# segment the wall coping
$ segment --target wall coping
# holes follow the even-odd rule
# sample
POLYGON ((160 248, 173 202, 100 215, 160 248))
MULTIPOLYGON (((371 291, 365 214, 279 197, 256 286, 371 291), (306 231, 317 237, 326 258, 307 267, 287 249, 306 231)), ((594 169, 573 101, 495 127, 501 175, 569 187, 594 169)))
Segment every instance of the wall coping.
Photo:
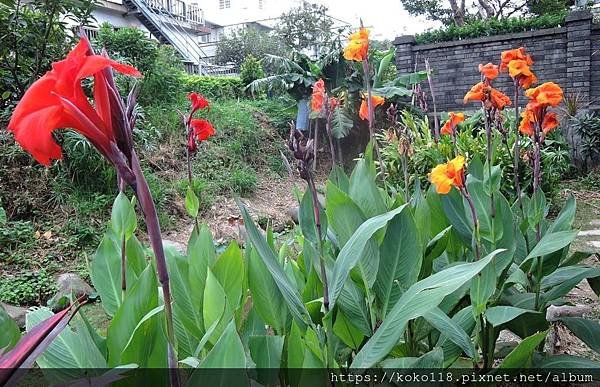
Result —
MULTIPOLYGON (((564 34, 568 31, 566 27, 554 27, 556 28, 543 29, 539 30, 499 35, 487 36, 482 37, 451 41, 418 45, 416 44, 412 47, 413 51, 418 51, 431 50, 440 48, 488 43, 500 41, 524 39, 534 37, 553 35, 564 34)), ((403 38, 407 38, 404 36, 394 39, 394 44, 404 44, 409 43, 403 38)))

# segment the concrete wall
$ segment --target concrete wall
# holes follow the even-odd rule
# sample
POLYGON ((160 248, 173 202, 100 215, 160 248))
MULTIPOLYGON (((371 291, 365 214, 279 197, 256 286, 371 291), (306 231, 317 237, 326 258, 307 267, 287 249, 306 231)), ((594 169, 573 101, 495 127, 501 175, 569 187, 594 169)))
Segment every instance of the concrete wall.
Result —
MULTIPOLYGON (((400 73, 414 72, 416 58, 419 70, 424 68, 423 61, 427 57, 434 72, 434 88, 438 111, 473 109, 477 107, 473 104, 465 106, 462 101, 465 94, 471 86, 480 81, 478 67, 480 63, 498 63, 502 51, 524 46, 535 62, 532 68, 540 82, 553 81, 559 84, 565 92, 577 92, 594 102, 600 100, 600 72, 593 73, 593 69, 600 64, 600 27, 592 24, 592 14, 587 11, 576 11, 568 15, 564 26, 560 27, 535 31, 431 44, 417 45, 413 36, 402 36, 395 39, 394 43, 397 49, 396 64, 400 73)), ((501 76, 494 83, 495 87, 507 93, 512 98, 512 82, 508 76, 501 76)), ((424 83, 424 89, 429 87, 424 83)))

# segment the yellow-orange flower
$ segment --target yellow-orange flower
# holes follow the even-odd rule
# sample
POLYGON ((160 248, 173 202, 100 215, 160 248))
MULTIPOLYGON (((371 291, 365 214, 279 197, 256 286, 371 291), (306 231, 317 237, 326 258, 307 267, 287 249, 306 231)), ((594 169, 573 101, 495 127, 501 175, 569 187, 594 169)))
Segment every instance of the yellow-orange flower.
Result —
POLYGON ((547 134, 553 130, 559 125, 557 117, 557 115, 555 112, 551 112, 545 114, 542 125, 542 130, 544 134, 547 134))
POLYGON ((311 109, 316 112, 320 112, 322 110, 325 100, 325 85, 323 80, 319 79, 314 85, 313 88, 311 102, 311 109))
POLYGON ((471 88, 469 92, 465 95, 463 100, 465 104, 472 101, 481 101, 487 103, 499 110, 501 110, 505 107, 511 104, 510 98, 501 92, 482 82, 479 82, 471 88))
POLYGON ((445 123, 441 129, 441 134, 452 135, 453 131, 454 132, 456 127, 459 123, 464 121, 465 119, 464 113, 459 113, 449 112, 449 118, 445 123))
POLYGON ((527 106, 528 109, 533 109, 543 107, 547 107, 551 106, 554 107, 558 106, 561 102, 563 98, 563 92, 559 85, 553 82, 546 82, 535 88, 529 89, 525 91, 526 96, 531 99, 527 106))
POLYGON ((359 31, 349 36, 349 42, 344 51, 344 58, 348 60, 358 61, 362 61, 367 58, 369 43, 369 30, 363 27, 361 27, 359 31))
POLYGON ((504 71, 509 68, 509 63, 514 60, 523 60, 529 66, 533 65, 533 60, 525 51, 525 47, 521 47, 517 49, 508 50, 501 53, 501 62, 499 67, 500 71, 504 71))
POLYGON ((479 66, 479 70, 482 75, 488 80, 491 81, 497 78, 499 74, 498 66, 491 63, 489 63, 485 65, 481 64, 479 66))
POLYGON ((448 194, 453 186, 458 187, 463 187, 464 183, 463 179, 464 173, 465 158, 462 156, 458 156, 447 163, 438 165, 434 167, 429 175, 429 179, 436 189, 436 192, 440 194, 448 194))
POLYGON ((508 66, 509 75, 513 78, 517 80, 520 86, 526 89, 530 87, 533 83, 537 82, 537 78, 530 69, 529 64, 528 66, 527 61, 519 59, 509 61, 508 66))
MULTIPOLYGON (((363 99, 360 106, 359 113, 359 117, 364 120, 367 120, 369 117, 368 105, 366 99, 363 99)), ((384 97, 373 95, 371 98, 371 104, 374 111, 377 106, 382 105, 385 101, 384 97)))

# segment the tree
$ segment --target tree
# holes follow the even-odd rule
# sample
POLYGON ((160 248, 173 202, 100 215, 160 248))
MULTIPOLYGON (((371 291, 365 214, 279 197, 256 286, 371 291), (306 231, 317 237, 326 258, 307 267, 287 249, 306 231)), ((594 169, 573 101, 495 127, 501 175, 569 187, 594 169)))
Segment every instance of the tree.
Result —
POLYGON ((332 31, 333 21, 327 14, 328 8, 324 6, 310 3, 305 0, 302 5, 282 14, 275 28, 277 36, 288 46, 300 51, 306 49, 315 47, 320 48, 331 42, 334 35, 332 31))
POLYGON ((540 15, 550 13, 554 13, 565 10, 572 2, 572 0, 472 0, 468 2, 465 0, 401 0, 404 7, 411 15, 418 16, 424 16, 430 20, 439 21, 447 25, 452 24, 459 26, 463 25, 471 20, 480 19, 490 19, 492 18, 501 19, 513 16, 524 15, 540 15))
POLYGON ((69 29, 67 21, 74 22, 79 25, 88 25, 92 18, 91 14, 95 0, 53 0, 33 1, 16 0, 12 1, 1 1, 0 6, 0 68, 0 94, 5 97, 3 102, 20 99, 25 91, 38 77, 49 69, 52 62, 62 57, 66 52, 66 48, 70 45, 68 40, 74 35, 69 29))
POLYGON ((253 28, 250 27, 242 29, 238 29, 221 37, 218 43, 215 57, 216 63, 220 64, 233 63, 239 67, 246 57, 251 55, 259 59, 264 58, 266 54, 280 55, 284 55, 286 50, 284 46, 279 39, 266 32, 253 28))

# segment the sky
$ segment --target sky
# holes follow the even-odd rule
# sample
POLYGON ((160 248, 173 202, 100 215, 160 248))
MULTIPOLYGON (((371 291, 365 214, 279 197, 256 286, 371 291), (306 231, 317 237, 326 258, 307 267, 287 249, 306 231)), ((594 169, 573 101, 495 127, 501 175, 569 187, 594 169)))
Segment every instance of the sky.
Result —
POLYGON ((417 18, 409 15, 403 8, 400 0, 318 0, 317 2, 329 7, 329 15, 343 20, 349 23, 354 27, 358 27, 360 18, 362 18, 364 25, 370 28, 372 37, 379 40, 388 39, 392 40, 397 36, 417 33, 422 32, 429 28, 437 26, 436 24, 421 18, 417 18))

